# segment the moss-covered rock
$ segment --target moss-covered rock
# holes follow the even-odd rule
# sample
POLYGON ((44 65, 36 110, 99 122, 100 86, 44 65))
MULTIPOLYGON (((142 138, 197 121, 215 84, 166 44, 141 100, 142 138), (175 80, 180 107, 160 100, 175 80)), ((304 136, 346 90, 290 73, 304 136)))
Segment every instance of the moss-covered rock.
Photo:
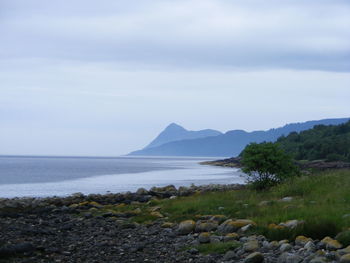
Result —
POLYGON ((204 232, 200 234, 198 238, 199 242, 202 243, 209 243, 210 241, 210 233, 206 232, 204 232))
POLYGON ((260 263, 264 261, 264 256, 259 252, 256 252, 252 253, 245 258, 244 263, 260 263))
POLYGON ((182 235, 188 234, 194 231, 196 223, 194 222, 196 221, 190 220, 184 220, 186 221, 182 221, 179 225, 178 229, 178 233, 182 235))
POLYGON ((326 247, 326 249, 333 250, 341 249, 342 248, 342 244, 340 244, 337 240, 333 239, 330 237, 325 237, 325 238, 320 241, 322 242, 320 242, 322 246, 326 247))
POLYGON ((297 236, 295 240, 295 244, 301 246, 305 246, 307 242, 308 243, 310 241, 312 241, 312 239, 304 236, 297 236))
POLYGON ((195 229, 196 232, 206 232, 215 231, 217 229, 218 225, 219 224, 215 221, 210 220, 206 221, 201 220, 197 221, 195 229))

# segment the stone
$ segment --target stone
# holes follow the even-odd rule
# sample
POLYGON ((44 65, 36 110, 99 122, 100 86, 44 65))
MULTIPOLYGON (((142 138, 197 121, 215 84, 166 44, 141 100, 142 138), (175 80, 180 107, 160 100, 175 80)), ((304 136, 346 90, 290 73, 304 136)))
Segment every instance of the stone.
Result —
POLYGON ((252 252, 257 250, 258 248, 259 250, 259 244, 257 240, 252 240, 250 241, 249 241, 243 244, 243 250, 247 252, 252 252))
POLYGON ((212 215, 209 220, 211 221, 215 221, 219 223, 221 223, 225 221, 226 219, 227 221, 227 217, 224 215, 212 215))
POLYGON ((228 242, 232 241, 237 240, 239 239, 239 235, 236 233, 229 233, 225 235, 224 238, 224 242, 228 242))
POLYGON ((342 245, 336 240, 329 237, 326 237, 320 241, 321 246, 322 246, 329 250, 334 250, 341 249, 342 247, 342 245))
POLYGON ((285 197, 281 199, 280 200, 280 201, 285 202, 291 202, 293 199, 293 197, 285 197))
POLYGON ((303 258, 301 256, 294 254, 286 252, 282 254, 278 257, 277 263, 299 263, 303 261, 303 258))
POLYGON ((327 263, 327 260, 323 257, 315 257, 317 258, 313 258, 310 262, 311 263, 327 263))
POLYGON ((148 192, 145 188, 139 188, 136 192, 137 195, 148 195, 149 194, 149 190, 148 192))
POLYGON ((161 207, 159 206, 153 206, 155 207, 150 207, 149 210, 150 212, 154 212, 162 210, 161 209, 161 207))
POLYGON ((279 246, 280 245, 289 243, 290 242, 286 239, 284 240, 282 240, 278 241, 279 246))
POLYGON ((218 236, 210 236, 210 243, 220 243, 221 242, 221 238, 218 236))
POLYGON ((293 229, 305 223, 303 222, 305 221, 293 220, 288 220, 288 221, 281 223, 278 225, 284 226, 288 228, 293 229))
POLYGON ((350 254, 350 246, 346 246, 348 247, 341 249, 337 251, 340 255, 349 254, 350 254))
POLYGON ((240 233, 244 233, 250 230, 254 227, 252 224, 248 224, 248 225, 241 227, 239 230, 240 233))
POLYGON ((204 232, 200 234, 198 238, 199 242, 202 243, 209 243, 210 241, 210 233, 206 232, 204 232))
POLYGON ((230 250, 231 251, 226 252, 226 254, 225 254, 223 259, 226 261, 232 260, 237 258, 237 256, 235 252, 230 250))
POLYGON ((217 231, 222 234, 233 233, 231 232, 236 232, 237 228, 237 227, 232 224, 233 220, 231 219, 229 219, 225 221, 220 225, 219 224, 217 231))
POLYGON ((215 231, 218 227, 218 223, 215 221, 204 221, 200 220, 196 222, 195 232, 206 232, 215 231))
POLYGON ((278 241, 272 241, 270 242, 269 243, 269 249, 273 249, 271 250, 276 249, 280 246, 280 245, 278 241))
POLYGON ((150 215, 158 218, 163 218, 164 217, 160 212, 156 211, 152 212, 151 211, 150 215))
POLYGON ((179 234, 183 235, 191 233, 195 228, 195 224, 197 224, 192 220, 184 220, 186 221, 182 221, 179 225, 178 230, 179 234))
POLYGON ((241 228, 245 226, 250 224, 254 226, 256 226, 256 224, 254 221, 247 219, 241 219, 235 220, 229 219, 224 222, 218 227, 218 232, 222 234, 225 234, 235 232, 241 228))
POLYGON ((172 228, 174 225, 174 223, 169 222, 165 222, 160 226, 163 228, 172 228))
POLYGON ((289 244, 287 243, 285 243, 281 245, 279 249, 281 252, 286 252, 292 250, 293 247, 289 244))
POLYGON ((275 230, 285 229, 286 227, 282 225, 279 225, 272 223, 268 225, 268 228, 271 229, 277 229, 275 230))
POLYGON ((297 236, 295 240, 295 243, 296 245, 304 247, 306 244, 307 243, 310 241, 312 241, 312 239, 310 238, 308 238, 304 236, 297 236))
POLYGON ((244 259, 244 263, 260 263, 264 261, 264 256, 259 252, 254 252, 249 255, 244 259))
POLYGON ((304 247, 304 249, 305 249, 309 252, 314 252, 316 249, 316 245, 311 241, 310 241, 306 243, 304 247))
POLYGON ((350 263, 350 253, 348 254, 343 255, 340 259, 340 263, 350 263))

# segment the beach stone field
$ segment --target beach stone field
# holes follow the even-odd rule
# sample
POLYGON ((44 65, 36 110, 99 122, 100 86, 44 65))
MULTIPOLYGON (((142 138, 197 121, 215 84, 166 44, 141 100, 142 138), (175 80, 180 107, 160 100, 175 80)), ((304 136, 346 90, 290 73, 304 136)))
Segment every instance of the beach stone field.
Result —
MULTIPOLYGON (((344 247, 337 241, 329 237, 317 241, 304 236, 299 236, 293 241, 284 240, 278 241, 268 240, 263 236, 249 235, 249 229, 256 225, 254 221, 247 219, 238 219, 228 218, 223 215, 203 215, 197 220, 190 219, 175 223, 169 222, 158 207, 152 207, 151 214, 158 219, 145 223, 137 223, 130 220, 139 213, 137 209, 120 213, 106 212, 99 214, 106 206, 126 206, 130 204, 147 203, 153 199, 176 198, 180 196, 190 195, 199 191, 223 191, 237 189, 244 187, 239 185, 211 185, 209 186, 176 188, 172 186, 160 188, 153 188, 149 191, 141 189, 135 193, 97 195, 84 195, 79 193, 66 197, 0 199, 0 262, 204 262, 231 262, 258 263, 262 262, 291 263, 309 263, 337 262, 346 263, 350 262, 350 247, 344 247), (215 246, 225 246, 229 248, 224 253, 202 253, 199 247, 211 244, 215 246)), ((302 222, 291 220, 275 227, 294 227, 302 222)))

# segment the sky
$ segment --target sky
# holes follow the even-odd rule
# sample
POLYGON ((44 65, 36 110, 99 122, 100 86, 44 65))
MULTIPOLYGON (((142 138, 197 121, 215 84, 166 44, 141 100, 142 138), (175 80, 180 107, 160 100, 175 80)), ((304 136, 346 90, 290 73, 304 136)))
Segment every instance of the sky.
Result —
POLYGON ((264 130, 282 126, 288 123, 350 116, 350 2, 346 0, 234 0, 136 0, 132 1, 104 0, 95 1, 89 0, 0 0, 0 154, 11 155, 60 155, 117 156, 142 148, 170 123, 175 122, 191 130, 210 128, 224 132, 235 129, 254 130, 264 130))

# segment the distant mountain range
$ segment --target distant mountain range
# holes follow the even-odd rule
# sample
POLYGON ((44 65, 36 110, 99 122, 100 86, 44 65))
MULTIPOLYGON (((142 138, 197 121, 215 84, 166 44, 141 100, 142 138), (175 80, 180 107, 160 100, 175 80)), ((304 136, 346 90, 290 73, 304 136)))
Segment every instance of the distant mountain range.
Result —
POLYGON ((243 130, 234 130, 223 133, 213 130, 189 131, 176 124, 171 124, 146 147, 144 149, 132 152, 128 155, 151 156, 194 156, 217 157, 228 157, 237 156, 244 148, 248 144, 252 142, 275 141, 282 135, 287 135, 292 132, 298 132, 310 129, 317 125, 336 125, 347 122, 350 118, 340 118, 338 119, 326 119, 315 121, 311 121, 299 123, 288 124, 282 127, 265 131, 259 131, 247 132, 243 130))

